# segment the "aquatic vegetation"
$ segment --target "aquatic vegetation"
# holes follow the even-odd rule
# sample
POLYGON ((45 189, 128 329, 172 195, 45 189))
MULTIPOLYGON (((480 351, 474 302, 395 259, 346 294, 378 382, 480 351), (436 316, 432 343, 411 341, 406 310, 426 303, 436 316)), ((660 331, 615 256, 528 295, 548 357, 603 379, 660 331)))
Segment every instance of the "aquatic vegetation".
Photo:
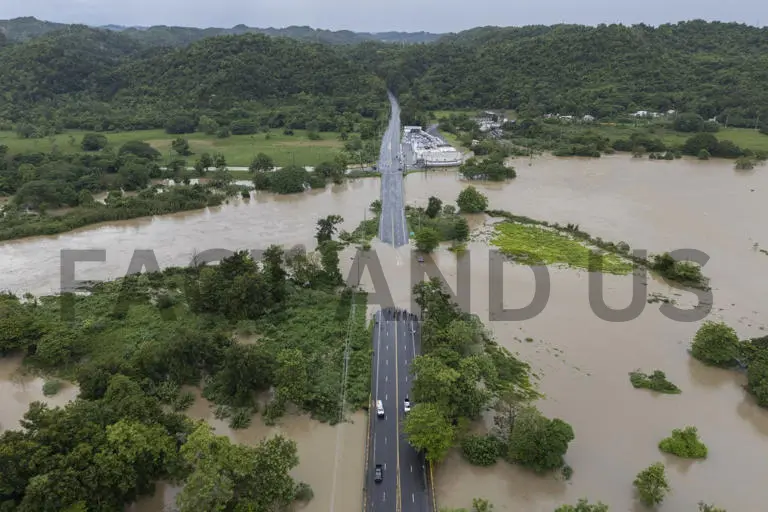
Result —
POLYGON ((659 449, 663 452, 686 458, 706 458, 708 451, 706 445, 699 440, 696 427, 690 426, 683 429, 674 429, 671 436, 662 440, 659 444, 659 449))
POLYGON ((613 274, 629 274, 633 268, 632 263, 621 257, 610 253, 597 253, 577 240, 562 233, 537 226, 521 224, 512 222, 505 222, 496 225, 496 234, 491 241, 492 244, 498 246, 504 254, 522 263, 531 264, 563 264, 573 267, 613 274))
POLYGON ((682 392, 677 386, 666 379, 665 373, 659 370, 655 370, 652 374, 645 374, 638 370, 629 373, 631 384, 636 388, 641 388, 648 389, 662 393, 671 394, 678 394, 682 392))

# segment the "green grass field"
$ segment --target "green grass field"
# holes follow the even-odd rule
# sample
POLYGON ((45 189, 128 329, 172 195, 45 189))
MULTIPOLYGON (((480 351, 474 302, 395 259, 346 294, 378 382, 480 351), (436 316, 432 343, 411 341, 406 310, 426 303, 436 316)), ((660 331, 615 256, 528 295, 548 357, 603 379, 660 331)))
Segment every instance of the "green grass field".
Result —
MULTIPOLYGON (((566 132, 573 130, 591 129, 613 140, 629 137, 633 132, 646 133, 661 138, 666 145, 682 145, 692 134, 677 132, 659 127, 652 128, 644 127, 635 127, 628 125, 614 125, 601 124, 599 125, 577 125, 565 128, 566 132)), ((763 150, 768 151, 768 135, 764 135, 753 129, 741 128, 729 128, 720 130, 714 135, 720 140, 730 140, 740 147, 755 150, 763 150)))
MULTIPOLYGON (((540 227, 509 222, 504 222, 496 225, 496 232, 490 243, 499 247, 504 254, 531 265, 542 264, 564 264, 571 267, 594 270, 590 268, 590 258, 591 250, 580 242, 558 232, 540 227)), ((632 263, 613 254, 603 254, 601 272, 613 274, 626 274, 632 271, 632 263)))
MULTIPOLYGON (((321 140, 309 140, 305 130, 295 130, 294 136, 288 136, 277 130, 270 133, 268 140, 265 133, 250 135, 236 135, 222 139, 201 133, 180 135, 189 141, 193 155, 186 157, 190 165, 203 153, 222 152, 225 156, 229 166, 248 166, 257 152, 263 152, 272 157, 278 166, 293 164, 304 166, 313 166, 323 161, 332 160, 334 156, 343 146, 336 132, 320 133, 321 140)), ((49 152, 55 147, 64 152, 81 152, 80 143, 85 132, 79 131, 69 131, 50 137, 39 139, 20 139, 15 132, 4 131, 0 133, 0 145, 8 145, 10 153, 30 151, 49 152)), ((176 155, 171 155, 171 143, 177 136, 168 134, 161 130, 144 130, 131 132, 105 133, 111 147, 118 148, 127 141, 140 140, 147 142, 163 153, 163 162, 176 155)))

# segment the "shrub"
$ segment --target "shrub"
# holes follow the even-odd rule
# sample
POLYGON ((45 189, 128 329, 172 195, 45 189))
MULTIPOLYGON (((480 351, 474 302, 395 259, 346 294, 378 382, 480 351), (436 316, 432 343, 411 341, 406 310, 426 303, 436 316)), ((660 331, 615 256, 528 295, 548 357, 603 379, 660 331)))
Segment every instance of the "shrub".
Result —
POLYGON ((482 212, 488 207, 488 201, 487 197, 478 191, 475 187, 469 186, 460 193, 457 199, 457 203, 460 209, 464 213, 477 213, 482 212))
POLYGON ((240 119, 232 122, 230 126, 230 130, 231 134, 238 135, 245 135, 254 134, 258 132, 258 126, 255 121, 250 120, 246 119, 240 119))
POLYGON ((85 151, 97 151, 102 149, 107 146, 108 140, 104 135, 91 133, 84 135, 81 144, 81 148, 85 151))
POLYGON ((174 400, 172 404, 174 411, 181 412, 179 411, 184 411, 191 407, 195 400, 194 394, 189 391, 185 391, 177 396, 174 400))
POLYGON ((312 500, 314 496, 313 491, 309 484, 303 482, 297 483, 295 494, 295 500, 307 502, 312 500))
POLYGON ((230 418, 229 427, 233 429, 242 429, 247 428, 250 424, 252 419, 253 411, 251 408, 244 407, 246 408, 239 408, 235 409, 235 410, 230 418))
POLYGON ((430 253, 440 244, 440 234, 433 228, 426 227, 419 230, 418 231, 415 236, 416 246, 419 251, 425 253, 430 253))
POLYGON ((509 436, 507 458, 511 462, 517 463, 541 473, 563 467, 564 462, 563 458, 568 449, 568 445, 574 438, 573 428, 567 423, 557 418, 553 419, 545 418, 536 408, 528 408, 519 413, 509 436))
POLYGON ((696 427, 689 426, 682 430, 678 429, 673 430, 672 435, 662 440, 659 444, 659 449, 664 452, 673 454, 679 457, 690 458, 707 458, 707 447, 699 440, 696 427))
POLYGON ((752 170, 754 167, 754 163, 752 159, 748 157, 738 157, 733 167, 737 170, 752 170))
POLYGON ((490 466, 496 463, 500 454, 502 443, 496 437, 489 435, 484 436, 476 435, 468 435, 462 440, 461 444, 462 454, 471 464, 481 466, 490 466))
POLYGON ((53 379, 51 380, 46 380, 43 386, 42 390, 44 396, 52 396, 57 394, 60 390, 63 384, 57 380, 53 379))
POLYGON ((705 363, 717 366, 729 366, 733 364, 738 356, 740 346, 738 337, 734 329, 721 322, 705 321, 695 334, 691 349, 692 356, 705 363))
POLYGON ((655 370, 652 374, 648 375, 637 370, 630 373, 630 380, 634 388, 641 388, 650 389, 661 393, 672 394, 678 394, 682 392, 677 386, 667 380, 663 371, 655 370))
POLYGON ((633 483, 640 500, 644 505, 651 507, 658 505, 664 500, 665 495, 669 492, 670 488, 669 484, 666 478, 664 465, 661 462, 653 464, 638 474, 633 483))
POLYGON ((561 506, 556 509, 555 512, 608 512, 608 506, 600 502, 596 504, 589 504, 588 500, 580 498, 576 506, 566 505, 561 506))

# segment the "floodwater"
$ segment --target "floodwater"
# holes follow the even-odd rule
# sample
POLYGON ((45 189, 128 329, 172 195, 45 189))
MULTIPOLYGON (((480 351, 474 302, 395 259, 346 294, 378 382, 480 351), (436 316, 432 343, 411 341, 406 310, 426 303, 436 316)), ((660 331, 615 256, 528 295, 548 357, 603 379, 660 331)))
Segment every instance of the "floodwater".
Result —
POLYGON ((0 431, 19 429, 21 420, 29 408, 29 404, 35 401, 45 402, 51 407, 62 406, 77 396, 78 392, 77 387, 63 382, 62 387, 56 395, 47 397, 43 393, 43 386, 45 379, 24 373, 21 367, 21 357, 8 357, 0 359, 0 395, 2 402, 0 409, 0 431))
MULTIPOLYGON (((254 416, 251 424, 247 429, 234 430, 229 428, 227 420, 216 419, 210 402, 201 396, 199 390, 195 390, 196 401, 186 414, 192 418, 204 421, 213 427, 217 434, 229 437, 231 441, 252 446, 273 435, 279 434, 296 441, 299 464, 292 472, 293 479, 310 484, 315 495, 307 504, 297 504, 296 509, 305 512, 325 512, 335 510, 360 511, 363 497, 364 453, 361 447, 365 445, 367 415, 361 411, 348 416, 348 421, 335 427, 313 420, 308 415, 288 414, 273 427, 266 426, 259 415, 254 416)), ((163 481, 158 485, 154 496, 142 499, 129 508, 127 512, 155 512, 174 510, 175 498, 181 488, 163 481)))
MULTIPOLYGON (((454 453, 435 470, 439 506, 470 507, 473 496, 491 499, 497 510, 543 512, 584 497, 605 502, 615 511, 635 511, 631 482, 636 474, 654 461, 666 461, 672 490, 663 507, 669 510, 695 510, 698 500, 714 502, 728 510, 751 512, 765 509, 764 475, 768 474, 768 410, 758 408, 743 390, 741 374, 704 367, 692 360, 685 351, 699 324, 672 321, 660 313, 658 304, 649 304, 637 319, 619 324, 601 320, 591 311, 588 298, 588 272, 550 268, 551 294, 546 309, 534 319, 518 322, 488 322, 488 261, 486 244, 470 242, 471 306, 502 344, 530 363, 546 396, 538 405, 546 415, 560 417, 573 425, 576 437, 565 458, 575 471, 570 482, 534 475, 502 462, 491 468, 473 468, 454 453), (660 454, 656 444, 673 429, 695 424, 710 452, 707 460, 685 464, 660 454), (647 371, 660 369, 684 391, 680 396, 659 396, 631 387, 627 373, 638 368, 647 371)), ((700 249, 711 257, 702 271, 712 279, 714 305, 710 316, 731 323, 742 337, 765 335, 768 295, 761 284, 768 268, 768 257, 753 246, 768 247, 768 168, 735 173, 731 162, 682 160, 660 162, 614 156, 594 160, 545 158, 517 161, 518 178, 506 184, 476 184, 489 197, 491 207, 550 221, 576 223, 595 236, 655 252, 684 248, 700 249)), ((363 179, 296 196, 280 197, 262 193, 213 209, 97 226, 72 233, 0 244, 0 289, 44 294, 59 289, 60 249, 106 249, 107 262, 77 264, 77 279, 109 279, 125 274, 134 249, 154 249, 160 266, 188 264, 196 252, 214 248, 263 248, 272 243, 312 246, 316 218, 340 213, 349 231, 365 216, 367 206, 379 196, 379 180, 363 179)), ((299 418, 285 418, 283 430, 298 441, 302 465, 295 471, 316 490, 311 510, 359 510, 360 485, 336 485, 335 505, 330 506, 336 429, 299 418)), ((407 203, 424 205, 431 194, 451 203, 465 185, 451 170, 409 175, 406 180, 407 203)), ((409 256, 407 248, 397 250, 375 245, 393 299, 404 307, 409 304, 409 256)), ((529 269, 505 263, 503 282, 505 308, 525 306, 533 295, 533 275, 529 269)), ((343 483, 362 473, 364 426, 360 420, 345 427, 343 447, 360 464, 354 472, 338 477, 343 483)), ((631 276, 605 276, 605 302, 613 308, 625 307, 631 299, 631 276)), ((451 286, 455 286, 457 255, 442 249, 433 256, 451 286)), ((694 296, 649 278, 649 290, 665 293, 685 307, 696 302, 694 296)), ((232 433, 235 439, 250 443, 269 434, 256 418, 250 430, 232 433)), ((363 271, 362 284, 370 286, 369 272, 363 271)), ((351 250, 341 260, 349 270, 351 250)), ((482 222, 482 216, 473 216, 472 225, 482 222)))

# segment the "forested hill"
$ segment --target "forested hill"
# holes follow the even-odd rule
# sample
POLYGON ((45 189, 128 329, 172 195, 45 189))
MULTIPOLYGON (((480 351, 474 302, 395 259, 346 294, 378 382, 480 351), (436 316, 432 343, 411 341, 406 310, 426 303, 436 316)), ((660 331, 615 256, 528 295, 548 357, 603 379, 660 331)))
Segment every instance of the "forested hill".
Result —
POLYGON ((24 122, 100 130, 164 127, 165 118, 180 112, 195 118, 205 114, 226 125, 234 119, 267 115, 258 122, 274 127, 302 128, 313 118, 328 129, 349 125, 350 119, 340 121, 346 112, 368 116, 385 107, 384 83, 400 94, 405 122, 428 109, 477 108, 515 109, 521 117, 552 113, 608 117, 639 110, 695 112, 707 118, 717 117, 737 126, 753 126, 768 119, 768 29, 730 23, 695 21, 657 27, 610 25, 590 26, 568 25, 501 28, 483 27, 448 36, 429 44, 405 45, 371 41, 348 45, 333 45, 255 34, 211 37, 177 48, 143 44, 131 37, 130 30, 112 31, 73 26, 20 43, 0 44, 0 124, 24 122))
POLYGON ((370 65, 401 92, 412 91, 420 108, 491 107, 515 109, 525 114, 547 113, 607 115, 640 110, 666 110, 695 111, 706 117, 725 115, 754 119, 760 111, 764 120, 768 116, 768 29, 730 23, 692 21, 655 28, 642 25, 629 27, 618 25, 592 27, 567 25, 549 27, 479 28, 446 37, 435 44, 400 48, 380 48, 370 65))
POLYGON ((208 38, 184 48, 146 48, 122 33, 77 26, 47 34, 24 43, 7 45, 0 51, 0 121, 30 123, 48 133, 51 129, 76 128, 95 130, 163 128, 171 116, 182 113, 194 119, 204 114, 214 116, 223 124, 275 108, 281 110, 276 119, 261 121, 276 127, 289 124, 294 128, 303 128, 312 117, 327 130, 336 129, 344 113, 371 115, 387 103, 383 81, 334 50, 332 46, 254 34, 208 38))
MULTIPOLYGON (((310 42, 334 44, 353 44, 371 40, 376 41, 400 43, 425 43, 437 40, 442 35, 425 32, 393 32, 369 33, 344 30, 336 31, 317 29, 305 26, 293 26, 282 28, 260 28, 250 27, 241 24, 231 28, 202 28, 169 26, 135 27, 126 27, 118 25, 108 25, 101 28, 120 32, 137 41, 152 46, 169 46, 176 47, 185 46, 205 38, 223 35, 240 35, 250 33, 258 33, 275 37, 285 37, 310 42)), ((0 21, 0 33, 4 34, 9 41, 20 42, 44 35, 50 32, 66 28, 70 25, 39 20, 33 17, 26 17, 0 21)))

